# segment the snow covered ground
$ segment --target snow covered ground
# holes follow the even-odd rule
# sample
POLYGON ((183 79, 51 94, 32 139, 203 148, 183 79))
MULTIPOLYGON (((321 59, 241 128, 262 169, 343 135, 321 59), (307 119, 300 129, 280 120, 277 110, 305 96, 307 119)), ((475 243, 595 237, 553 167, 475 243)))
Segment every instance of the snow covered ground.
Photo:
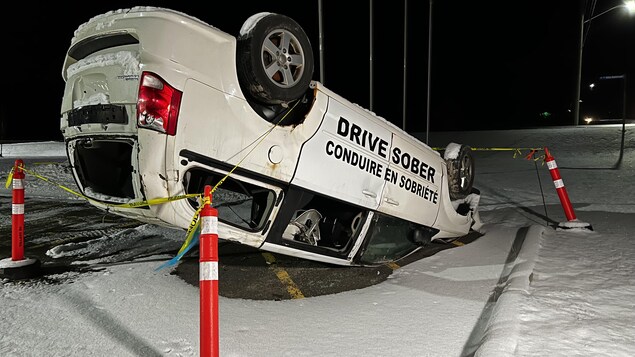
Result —
MULTIPOLYGON (((484 235, 468 245, 448 249, 395 270, 388 280, 370 287, 332 295, 277 301, 219 298, 220 352, 222 356, 629 356, 635 355, 635 219, 635 126, 608 125, 504 131, 430 133, 431 147, 441 147, 452 141, 471 145, 476 151, 476 187, 481 190, 481 214, 484 235), (579 223, 591 224, 593 229, 554 229, 560 223, 569 224, 544 161, 525 160, 530 148, 546 148, 554 155, 579 223)), ((199 290, 166 270, 154 270, 167 256, 154 256, 122 264, 102 264, 102 271, 64 274, 53 280, 23 281, 2 280, 0 287, 0 356, 196 356, 199 352, 199 290)), ((28 194, 59 200, 80 199, 35 178, 27 178, 28 194)), ((43 164, 34 169, 57 182, 74 185, 67 172, 54 165, 43 164)), ((178 233, 145 224, 137 229, 151 230, 171 241, 184 239, 178 233)), ((61 143, 46 143, 39 148, 29 147, 32 154, 62 152, 61 143)), ((17 146, 3 145, 3 160, 12 160, 17 146)), ((115 239, 116 249, 126 249, 127 239, 115 239)), ((3 186, 0 195, 11 195, 3 186)), ((536 159, 545 152, 537 151, 536 159)), ((4 217, 1 224, 10 224, 4 217)))

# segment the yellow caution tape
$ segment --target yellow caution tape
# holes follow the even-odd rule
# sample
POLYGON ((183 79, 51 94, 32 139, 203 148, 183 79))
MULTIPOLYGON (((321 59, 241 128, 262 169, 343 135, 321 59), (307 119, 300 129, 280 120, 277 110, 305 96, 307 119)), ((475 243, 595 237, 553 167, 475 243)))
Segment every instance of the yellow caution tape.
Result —
MULTIPOLYGON (((531 160, 533 158, 534 161, 537 161, 544 157, 544 155, 534 158, 533 157, 536 151, 541 151, 545 149, 541 148, 524 148, 502 147, 472 147, 471 150, 474 151, 514 151, 513 158, 516 158, 520 156, 524 156, 527 160, 531 160), (522 150, 528 150, 530 154, 524 155, 522 152, 522 150)), ((436 147, 431 148, 437 151, 443 151, 447 148, 436 147)))
MULTIPOLYGON (((22 167, 23 171, 37 178, 54 185, 72 194, 85 199, 108 207, 125 208, 136 208, 140 207, 160 204, 187 198, 201 197, 204 193, 188 194, 180 195, 168 197, 158 198, 136 202, 115 205, 111 204, 106 204, 93 199, 49 179, 35 172, 22 167)), ((276 123, 261 136, 258 141, 243 157, 211 190, 211 194, 218 188, 262 142, 288 115, 300 101, 296 101, 293 107, 276 123)), ((196 210, 188 228, 185 241, 179 250, 179 254, 183 252, 189 245, 194 237, 194 233, 200 225, 199 214, 205 204, 211 204, 211 197, 203 197, 203 204, 196 210)), ((8 188, 11 184, 13 176, 13 167, 8 176, 5 186, 8 188)))
POLYGON ((14 168, 12 168, 9 173, 7 179, 6 183, 5 184, 5 188, 9 188, 12 182, 13 176, 13 172, 14 168))
POLYGON ((33 165, 54 165, 62 163, 61 161, 51 161, 49 162, 35 162, 31 164, 33 165))
POLYGON ((202 204, 196 211, 190 223, 190 225, 187 231, 186 235, 186 239, 179 250, 177 254, 178 255, 180 255, 190 244, 194 236, 194 234, 200 225, 200 220, 198 219, 203 206, 202 204))
MULTIPOLYGON (((158 198, 136 202, 116 205, 103 203, 95 200, 49 179, 31 170, 22 167, 22 170, 32 176, 54 185, 72 194, 90 201, 99 203, 108 207, 127 208, 134 208, 160 204, 188 198, 200 197, 202 194, 198 193, 194 194, 187 194, 168 197, 158 198)), ((196 211, 187 231, 186 239, 179 251, 179 254, 183 252, 191 242, 194 236, 194 233, 200 224, 199 215, 203 206, 201 205, 196 211)), ((13 175, 13 169, 12 169, 7 180, 6 187, 8 188, 11 183, 13 175)), ((209 203, 209 198, 207 198, 207 203, 209 203)))
POLYGON ((188 194, 173 196, 168 197, 158 198, 136 202, 122 204, 114 205, 108 205, 110 206, 120 208, 136 208, 140 207, 160 204, 187 198, 192 198, 200 196, 202 194, 197 193, 193 194, 188 194))
MULTIPOLYGON (((536 151, 543 150, 543 148, 524 148, 502 147, 486 147, 482 148, 478 147, 472 147, 471 149, 474 151, 515 151, 528 150, 532 151, 532 150, 536 151)), ((433 150, 442 151, 446 149, 445 147, 441 148, 442 147, 434 147, 433 150)))
MULTIPOLYGON (((179 195, 175 196, 158 198, 122 204, 108 204, 100 202, 84 195, 72 189, 55 182, 31 170, 29 170, 23 167, 22 170, 32 176, 54 185, 69 193, 90 201, 96 202, 107 207, 126 208, 136 208, 146 206, 155 205, 187 198, 193 198, 202 195, 198 193, 179 195)), ((7 182, 7 188, 9 187, 10 181, 8 178, 7 182)), ((12 170, 9 176, 9 178, 12 178, 12 170)))
POLYGON ((74 195, 84 198, 88 200, 92 200, 91 199, 69 188, 55 182, 33 171, 27 169, 23 167, 22 170, 30 175, 49 183, 54 185, 74 195))
MULTIPOLYGON (((138 202, 114 205, 110 204, 105 204, 95 200, 71 189, 55 182, 33 171, 23 168, 22 170, 32 176, 54 185, 74 195, 78 196, 87 200, 99 203, 108 207, 127 208, 135 208, 145 206, 155 205, 187 198, 192 198, 201 196, 203 194, 187 194, 168 197, 145 200, 138 202)), ((185 250, 192 240, 194 236, 194 234, 200 223, 198 219, 199 214, 203 206, 202 206, 197 209, 191 222, 186 235, 186 239, 179 251, 179 254, 185 250)), ((11 183, 13 174, 13 168, 9 174, 6 185, 7 189, 11 183)))

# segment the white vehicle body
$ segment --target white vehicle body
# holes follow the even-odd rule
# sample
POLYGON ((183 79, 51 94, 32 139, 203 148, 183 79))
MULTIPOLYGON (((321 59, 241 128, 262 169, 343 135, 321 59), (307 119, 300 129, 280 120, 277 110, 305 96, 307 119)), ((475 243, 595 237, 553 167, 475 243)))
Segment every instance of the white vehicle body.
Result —
MULTIPOLYGON (((237 67, 237 38, 188 15, 163 8, 137 7, 96 16, 76 30, 62 72, 66 85, 61 108, 61 126, 77 185, 95 206, 140 221, 188 229, 199 205, 195 199, 180 199, 154 205, 135 207, 134 202, 203 192, 203 185, 215 185, 227 176, 214 193, 211 204, 219 209, 219 237, 265 250, 340 265, 376 265, 404 257, 431 240, 465 236, 478 221, 476 192, 454 200, 450 197, 447 158, 385 120, 347 100, 312 80, 299 99, 269 106, 258 106, 242 88, 237 67), (180 95, 165 107, 172 117, 169 123, 140 112, 141 86, 159 82, 158 87, 180 95), (265 119, 269 107, 279 111, 265 119)), ((245 31, 262 17, 263 13, 244 24, 245 31)))

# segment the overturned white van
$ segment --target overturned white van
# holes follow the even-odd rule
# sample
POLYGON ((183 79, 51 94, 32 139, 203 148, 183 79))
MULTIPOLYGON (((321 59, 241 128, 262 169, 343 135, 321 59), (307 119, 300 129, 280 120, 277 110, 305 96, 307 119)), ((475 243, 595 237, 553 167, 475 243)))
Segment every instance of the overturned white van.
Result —
POLYGON ((205 185, 217 186, 211 204, 219 210, 219 237, 264 250, 339 265, 376 265, 401 259, 433 240, 458 238, 478 227, 478 191, 473 188, 474 164, 469 146, 450 143, 444 152, 444 156, 375 114, 339 96, 312 79, 314 62, 311 45, 300 25, 281 14, 259 13, 246 20, 238 36, 233 36, 188 15, 165 8, 139 7, 109 12, 92 18, 76 30, 61 72, 66 83, 61 109, 61 127, 77 186, 94 206, 140 221, 188 229, 200 202, 197 198, 180 199, 154 205, 134 205, 147 200, 202 193, 205 185))

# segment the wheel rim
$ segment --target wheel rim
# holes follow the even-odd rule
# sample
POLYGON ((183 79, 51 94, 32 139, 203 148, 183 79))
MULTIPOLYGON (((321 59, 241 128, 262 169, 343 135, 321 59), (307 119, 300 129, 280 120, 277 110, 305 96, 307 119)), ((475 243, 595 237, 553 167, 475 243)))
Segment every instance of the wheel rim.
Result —
POLYGON ((291 32, 284 30, 276 30, 271 32, 266 36, 261 49, 261 63, 268 79, 273 83, 282 88, 288 88, 293 86, 301 80, 304 69, 305 58, 304 57, 304 50, 301 45, 299 40, 291 32))
POLYGON ((471 159, 469 155, 465 155, 462 159, 460 164, 459 173, 460 186, 461 190, 466 190, 469 186, 471 182, 472 174, 472 163, 471 159))

